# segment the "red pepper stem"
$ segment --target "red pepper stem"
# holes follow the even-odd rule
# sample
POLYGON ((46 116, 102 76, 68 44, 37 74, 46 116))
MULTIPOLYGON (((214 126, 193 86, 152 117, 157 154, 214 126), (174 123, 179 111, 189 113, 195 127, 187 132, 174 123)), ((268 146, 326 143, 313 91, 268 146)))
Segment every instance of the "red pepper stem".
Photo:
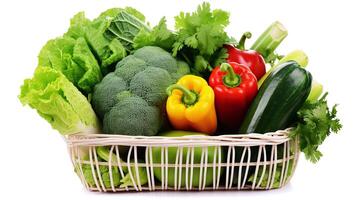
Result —
POLYGON ((220 70, 224 72, 227 72, 227 74, 223 76, 223 82, 225 86, 232 88, 239 86, 241 82, 241 78, 240 75, 236 74, 233 69, 231 65, 227 63, 222 63, 220 67, 220 70))
POLYGON ((246 39, 250 39, 252 35, 250 32, 245 32, 241 37, 239 42, 237 46, 238 49, 245 50, 245 43, 246 39))
POLYGON ((176 89, 180 90, 183 94, 182 100, 185 105, 192 105, 196 103, 197 101, 197 97, 196 93, 191 91, 185 87, 181 85, 175 84, 174 84, 170 86, 166 89, 167 94, 170 95, 174 89, 176 89))

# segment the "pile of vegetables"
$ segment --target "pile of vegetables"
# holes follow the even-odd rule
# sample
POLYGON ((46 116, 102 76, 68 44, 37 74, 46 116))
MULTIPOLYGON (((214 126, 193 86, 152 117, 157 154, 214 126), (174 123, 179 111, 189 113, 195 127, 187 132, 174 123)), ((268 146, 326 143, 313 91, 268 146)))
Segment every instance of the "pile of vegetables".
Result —
MULTIPOLYGON (((166 19, 162 18, 156 26, 151 27, 143 14, 131 7, 109 9, 92 20, 86 18, 83 12, 76 14, 71 20, 69 29, 61 36, 48 41, 41 50, 38 57, 38 65, 32 78, 25 80, 19 96, 20 101, 34 109, 57 130, 63 135, 79 133, 96 133, 152 136, 157 135, 168 137, 201 134, 208 135, 262 133, 293 127, 289 137, 300 139, 300 149, 310 161, 317 162, 322 155, 318 148, 331 133, 336 133, 343 127, 336 115, 336 104, 330 109, 326 100, 327 92, 321 97, 324 89, 305 68, 308 63, 308 56, 301 50, 295 50, 285 55, 276 54, 277 47, 287 37, 287 31, 281 23, 275 21, 261 34, 250 48, 245 47, 245 41, 253 36, 250 32, 244 32, 238 41, 224 32, 229 23, 229 13, 219 9, 211 10, 209 3, 204 3, 191 13, 181 13, 175 17, 175 30, 170 30, 166 24, 166 19)), ((109 171, 112 173, 114 186, 126 187, 133 184, 127 173, 129 169, 125 167, 122 175, 116 166, 111 170, 106 166, 99 166, 105 187, 111 187, 109 171)), ((89 185, 94 186, 97 178, 92 176, 90 165, 82 164, 81 168, 89 185)), ((97 147, 99 161, 109 161, 109 150, 104 147, 97 147)), ((131 170, 143 185, 146 181, 146 170, 131 170)), ((156 146, 153 150, 153 159, 155 163, 161 163, 161 148, 156 146)), ((169 163, 175 164, 177 148, 169 147, 169 163)), ((212 184, 212 169, 208 168, 206 180, 207 186, 212 184)), ((194 162, 200 163, 201 148, 196 148, 194 162)), ((169 186, 174 186, 173 169, 169 168, 169 186)), ((161 180, 161 167, 154 170, 156 179, 161 180)), ((213 149, 208 148, 208 161, 212 163, 213 149)), ((219 149, 222 163, 225 156, 225 149, 219 149)), ((199 178, 194 175, 193 186, 198 186, 199 178)), ((253 147, 252 156, 253 161, 255 152, 253 147)), ((184 169, 181 176, 186 176, 184 169)))

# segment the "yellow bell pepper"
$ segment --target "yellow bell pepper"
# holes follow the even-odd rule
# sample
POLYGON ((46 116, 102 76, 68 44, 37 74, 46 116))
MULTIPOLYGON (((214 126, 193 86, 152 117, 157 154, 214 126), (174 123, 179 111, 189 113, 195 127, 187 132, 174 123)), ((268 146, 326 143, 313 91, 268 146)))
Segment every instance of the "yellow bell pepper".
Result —
POLYGON ((181 77, 177 83, 168 87, 167 92, 169 96, 167 100, 166 108, 169 120, 172 125, 175 129, 182 130, 196 131, 209 134, 213 134, 216 130, 217 126, 217 121, 214 100, 214 91, 207 83, 203 78, 197 76, 191 75, 186 75, 181 77))

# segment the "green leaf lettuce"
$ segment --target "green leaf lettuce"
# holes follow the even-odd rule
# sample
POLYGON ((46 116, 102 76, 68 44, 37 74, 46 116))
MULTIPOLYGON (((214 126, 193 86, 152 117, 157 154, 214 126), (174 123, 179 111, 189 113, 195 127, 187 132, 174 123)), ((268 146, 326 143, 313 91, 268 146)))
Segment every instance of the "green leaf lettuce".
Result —
POLYGON ((72 134, 86 130, 97 130, 98 126, 98 120, 90 104, 77 88, 60 72, 48 67, 38 67, 36 70, 32 79, 26 79, 21 89, 21 93, 19 96, 20 101, 24 104, 28 104, 32 108, 36 109, 40 116, 49 122, 53 128, 57 130, 64 135, 72 134))
POLYGON ((114 17, 121 9, 117 9, 113 8, 108 10, 104 12, 97 18, 92 21, 86 18, 84 12, 80 12, 75 15, 71 20, 70 26, 68 30, 63 36, 66 37, 76 39, 83 37, 88 44, 91 50, 97 59, 99 63, 102 74, 104 75, 111 71, 112 65, 126 56, 126 51, 123 45, 116 39, 108 40, 104 35, 105 30, 107 29, 114 17))
POLYGON ((98 64, 95 58, 91 52, 84 38, 80 37, 76 39, 65 37, 61 38, 57 38, 52 40, 49 40, 46 44, 41 50, 39 54, 39 66, 43 66, 50 67, 56 70, 61 72, 77 87, 85 94, 91 93, 93 88, 95 84, 99 83, 102 78, 102 75, 98 64))

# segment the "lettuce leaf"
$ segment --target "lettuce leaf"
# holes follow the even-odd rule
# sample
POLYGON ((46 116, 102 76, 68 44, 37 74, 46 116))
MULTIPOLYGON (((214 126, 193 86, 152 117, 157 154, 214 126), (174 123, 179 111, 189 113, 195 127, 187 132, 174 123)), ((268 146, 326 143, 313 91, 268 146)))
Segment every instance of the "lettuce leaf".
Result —
POLYGON ((127 55, 127 50, 129 50, 127 41, 122 38, 110 37, 106 37, 108 29, 115 27, 119 24, 123 26, 119 29, 124 31, 121 33, 128 38, 134 37, 142 27, 146 27, 145 20, 145 16, 137 10, 130 7, 123 8, 111 8, 101 13, 98 17, 93 20, 90 20, 86 17, 84 12, 80 12, 73 16, 70 23, 70 26, 64 36, 77 40, 79 38, 83 37, 86 41, 99 63, 102 74, 105 75, 114 70, 114 64, 115 64, 127 55), (112 22, 116 20, 120 20, 123 18, 124 21, 115 23, 115 26, 112 22), (138 29, 134 31, 127 31, 128 29, 133 30, 136 28, 138 29))
POLYGON ((116 39, 110 40, 104 37, 104 33, 109 24, 107 20, 97 20, 99 21, 94 21, 91 25, 87 27, 86 32, 86 38, 90 46, 98 58, 101 64, 101 68, 103 75, 104 75, 114 70, 111 66, 126 56, 126 51, 123 45, 116 39))
POLYGON ((70 26, 67 31, 64 35, 64 37, 70 37, 76 39, 80 37, 85 37, 86 33, 86 27, 90 25, 91 24, 91 20, 87 19, 84 12, 79 12, 72 17, 70 21, 70 26))
POLYGON ((96 131, 99 127, 98 120, 90 104, 77 88, 60 72, 48 67, 38 67, 36 70, 32 79, 26 79, 23 84, 19 98, 23 104, 27 104, 31 107, 37 110, 40 116, 49 122, 53 128, 59 131, 63 135, 67 135, 76 133, 87 130, 96 131))
POLYGON ((119 9, 109 9, 101 14, 99 17, 92 21, 86 18, 84 12, 80 12, 75 15, 71 20, 71 25, 68 30, 64 35, 64 37, 69 37, 75 39, 82 37, 84 38, 97 59, 99 63, 102 74, 104 75, 108 73, 113 70, 113 65, 120 60, 126 56, 126 51, 123 45, 116 39, 110 40, 104 37, 104 33, 107 28, 110 24, 113 19, 113 15, 117 13, 119 9))
POLYGON ((66 37, 62 38, 58 38, 48 41, 44 47, 41 50, 39 54, 39 66, 44 66, 52 68, 61 72, 77 87, 85 94, 91 93, 94 85, 100 82, 102 78, 100 68, 94 56, 91 52, 84 38, 80 37, 76 39, 66 37))

